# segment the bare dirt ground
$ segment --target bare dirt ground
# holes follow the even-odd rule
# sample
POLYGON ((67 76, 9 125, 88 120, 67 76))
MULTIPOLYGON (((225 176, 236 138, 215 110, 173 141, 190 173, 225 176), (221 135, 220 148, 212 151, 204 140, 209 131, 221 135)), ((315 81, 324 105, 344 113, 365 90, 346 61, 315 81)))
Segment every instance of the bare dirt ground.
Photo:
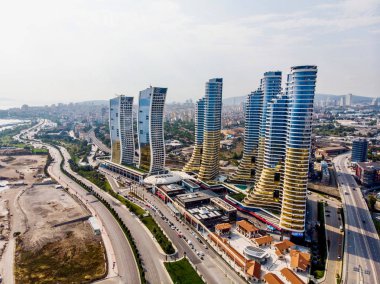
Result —
POLYGON ((0 156, 0 179, 5 179, 11 182, 19 180, 24 180, 25 183, 30 184, 37 181, 34 176, 41 174, 43 174, 43 170, 46 162, 46 156, 29 155, 25 156, 0 156))
POLYGON ((88 216, 90 214, 81 206, 68 194, 60 189, 55 189, 54 185, 42 185, 35 186, 27 190, 19 197, 19 203, 27 219, 27 224, 28 230, 23 236, 25 249, 29 249, 33 248, 38 249, 48 243, 65 237, 71 231, 77 238, 82 239, 93 235, 92 229, 86 222, 87 226, 76 223, 54 227, 53 226, 82 217, 88 216))
POLYGON ((46 156, 15 156, 13 157, 0 157, 0 180, 9 182, 7 187, 0 187, 0 238, 4 238, 0 242, 0 273, 4 279, 5 283, 87 283, 103 277, 106 273, 105 256, 105 250, 100 236, 95 235, 88 221, 81 221, 65 224, 60 224, 90 215, 85 208, 65 191, 61 189, 56 189, 54 185, 31 185, 44 179, 43 172, 46 161, 46 156), (24 185, 18 186, 12 184, 23 180, 24 185), (13 277, 13 262, 15 271, 13 277))

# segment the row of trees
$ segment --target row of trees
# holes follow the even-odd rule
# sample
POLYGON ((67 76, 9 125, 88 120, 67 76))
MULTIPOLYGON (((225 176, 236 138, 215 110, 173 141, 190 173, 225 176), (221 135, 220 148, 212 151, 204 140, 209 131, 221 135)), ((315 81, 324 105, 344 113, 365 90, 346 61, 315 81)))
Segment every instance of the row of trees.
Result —
POLYGON ((98 200, 102 202, 115 218, 119 224, 128 240, 131 246, 133 254, 134 254, 137 264, 139 270, 141 283, 146 283, 145 272, 142 261, 141 256, 136 245, 135 239, 133 237, 130 231, 115 210, 106 200, 93 190, 93 188, 89 186, 70 173, 65 170, 63 164, 64 166, 64 158, 61 152, 58 147, 56 147, 60 152, 62 159, 60 166, 61 171, 70 178, 87 191, 94 195, 98 200))

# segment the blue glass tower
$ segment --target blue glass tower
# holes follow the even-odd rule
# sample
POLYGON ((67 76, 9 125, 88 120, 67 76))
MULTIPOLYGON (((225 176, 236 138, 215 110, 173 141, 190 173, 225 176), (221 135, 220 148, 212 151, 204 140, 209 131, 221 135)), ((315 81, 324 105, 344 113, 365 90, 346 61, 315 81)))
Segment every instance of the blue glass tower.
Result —
POLYGON ((237 170, 230 178, 231 180, 236 181, 241 181, 253 183, 255 175, 255 167, 259 142, 259 136, 263 102, 263 92, 259 89, 258 89, 247 96, 246 101, 244 106, 245 122, 244 139, 244 143, 243 156, 241 160, 237 170))
POLYGON ((270 71, 264 73, 264 76, 261 80, 261 85, 260 89, 262 90, 263 94, 262 116, 261 117, 259 139, 259 144, 257 160, 256 171, 256 181, 260 178, 261 171, 263 167, 264 156, 266 128, 267 122, 267 113, 268 115, 267 109, 270 102, 281 92, 281 88, 282 72, 280 71, 270 71))
POLYGON ((189 172, 194 171, 199 171, 200 166, 201 164, 203 148, 204 132, 205 107, 205 98, 201 98, 196 102, 195 115, 195 143, 193 152, 191 157, 189 161, 182 170, 189 172))
POLYGON ((164 137, 163 114, 167 90, 167 88, 151 87, 139 92, 139 100, 138 123, 137 127, 138 133, 139 155, 139 168, 147 171, 151 174, 157 174, 165 171, 165 152, 164 137))
POLYGON ((205 106, 204 112, 205 114, 204 118, 203 149, 201 164, 198 177, 203 180, 212 180, 219 174, 219 157, 220 141, 221 121, 222 99, 223 78, 214 78, 216 79, 211 79, 206 83, 205 106))
POLYGON ((352 151, 351 162, 354 163, 361 162, 365 162, 367 161, 368 147, 368 141, 364 138, 360 138, 353 140, 352 147, 352 151))
POLYGON ((285 168, 284 169, 282 205, 281 210, 280 227, 289 231, 302 233, 305 229, 306 197, 308 178, 310 148, 311 142, 311 126, 317 74, 317 67, 310 65, 292 67, 290 73, 287 78, 286 92, 289 99, 289 104, 287 132, 285 168))

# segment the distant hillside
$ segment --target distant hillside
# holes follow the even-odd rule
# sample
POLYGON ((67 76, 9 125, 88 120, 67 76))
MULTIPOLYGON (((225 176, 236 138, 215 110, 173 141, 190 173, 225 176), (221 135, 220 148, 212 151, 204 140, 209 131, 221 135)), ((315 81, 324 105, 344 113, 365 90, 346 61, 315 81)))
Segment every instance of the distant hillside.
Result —
MULTIPOLYGON (((245 101, 246 97, 247 96, 237 96, 239 97, 235 97, 227 98, 223 99, 223 105, 229 106, 234 105, 238 105, 245 101)), ((325 100, 329 98, 333 100, 339 100, 343 95, 323 94, 316 94, 315 99, 317 101, 325 100)), ((352 98, 352 102, 353 104, 364 103, 369 103, 374 99, 370 97, 369 97, 353 95, 352 98)))
POLYGON ((101 105, 106 105, 108 106, 109 101, 105 100, 94 100, 90 101, 86 101, 78 102, 75 104, 84 105, 98 105, 103 106, 101 105))

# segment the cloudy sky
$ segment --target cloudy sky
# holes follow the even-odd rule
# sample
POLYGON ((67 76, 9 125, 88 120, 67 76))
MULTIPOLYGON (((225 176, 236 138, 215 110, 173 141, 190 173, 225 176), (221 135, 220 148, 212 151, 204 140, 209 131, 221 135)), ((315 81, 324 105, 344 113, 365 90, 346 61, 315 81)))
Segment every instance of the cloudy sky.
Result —
POLYGON ((138 95, 138 91, 150 85, 168 87, 168 101, 183 101, 189 98, 196 99, 203 95, 205 81, 213 77, 224 77, 224 98, 245 95, 257 87, 262 73, 268 70, 282 70, 285 74, 292 65, 314 64, 319 66, 317 93, 341 94, 350 93, 367 96, 380 96, 380 0, 319 1, 295 0, 279 1, 227 0, 138 1, 116 0, 24 0, 0 1, 0 107, 15 106, 25 103, 32 105, 111 98, 116 94, 138 95))

